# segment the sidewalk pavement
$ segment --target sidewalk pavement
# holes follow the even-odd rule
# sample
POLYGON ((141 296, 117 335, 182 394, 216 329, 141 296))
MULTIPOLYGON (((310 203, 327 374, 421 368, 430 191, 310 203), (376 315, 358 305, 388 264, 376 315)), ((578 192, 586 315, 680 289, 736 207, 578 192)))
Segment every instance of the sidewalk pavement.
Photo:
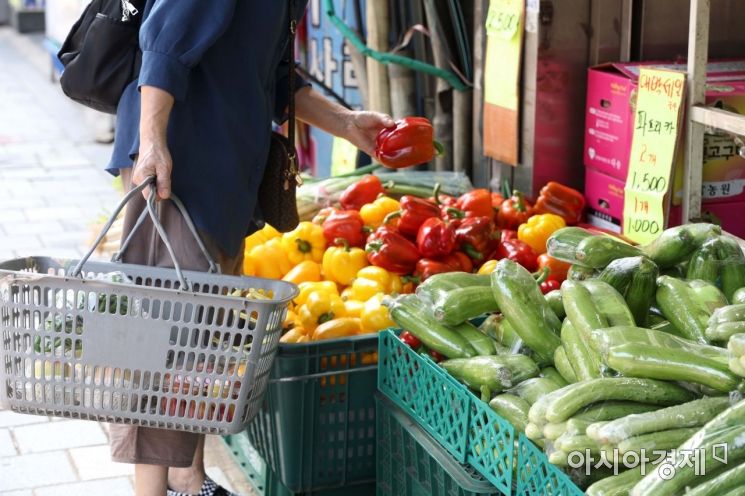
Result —
MULTIPOLYGON (((85 111, 62 95, 58 85, 50 83, 50 59, 42 48, 39 37, 20 36, 9 28, 0 26, 0 261, 21 256, 37 255, 76 258, 81 256, 91 235, 91 225, 116 204, 119 196, 112 183, 112 177, 103 171, 111 146, 95 144, 85 111)), ((107 443, 107 424, 24 415, 0 410, 0 496, 76 496, 85 494, 115 496, 133 495, 132 465, 111 463, 107 443)), ((241 472, 218 437, 209 436, 206 456, 207 472, 216 481, 241 494, 252 494, 241 472)))

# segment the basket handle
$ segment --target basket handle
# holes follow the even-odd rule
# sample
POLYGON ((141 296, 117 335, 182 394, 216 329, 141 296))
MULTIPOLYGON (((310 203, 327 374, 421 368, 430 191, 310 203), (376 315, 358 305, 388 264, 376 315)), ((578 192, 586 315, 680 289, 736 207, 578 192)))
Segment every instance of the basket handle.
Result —
MULTIPOLYGON (((172 246, 164 229, 158 218, 155 208, 156 189, 154 182, 156 177, 150 176, 140 184, 130 190, 121 201, 110 218, 104 226, 87 253, 80 260, 72 271, 72 277, 78 277, 82 271, 82 269, 113 224, 115 220, 128 202, 150 185, 151 191, 146 206, 133 229, 114 258, 119 261, 122 253, 131 240, 132 234, 143 222, 146 213, 148 213, 173 262, 176 273, 182 288, 187 290, 191 290, 191 285, 187 281, 175 256, 172 246)), ((209 254, 182 202, 176 197, 172 195, 172 199, 183 216, 187 225, 194 236, 210 267, 209 272, 218 272, 219 268, 209 254)))

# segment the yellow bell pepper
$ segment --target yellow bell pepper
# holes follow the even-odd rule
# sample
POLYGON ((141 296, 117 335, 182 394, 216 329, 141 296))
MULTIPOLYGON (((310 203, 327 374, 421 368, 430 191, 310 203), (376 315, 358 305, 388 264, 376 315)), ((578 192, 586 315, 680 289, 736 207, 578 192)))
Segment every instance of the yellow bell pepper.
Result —
POLYGON ((337 294, 320 290, 317 290, 310 293, 305 304, 300 308, 298 313, 301 324, 310 334, 320 325, 331 320, 346 316, 346 311, 345 304, 337 294))
POLYGON ((324 252, 322 263, 323 276, 328 280, 334 281, 345 286, 351 284, 359 271, 369 265, 365 251, 359 248, 350 248, 347 243, 345 246, 336 246, 330 247, 324 252))
POLYGON ((372 203, 364 205, 360 210, 360 215, 362 218, 365 225, 373 228, 374 229, 380 227, 387 215, 400 209, 400 205, 398 201, 392 198, 385 196, 381 196, 372 203))
POLYGON ((289 272, 292 266, 286 254, 281 245, 280 238, 273 238, 263 244, 256 246, 250 251, 249 256, 253 261, 255 269, 256 275, 260 277, 272 279, 280 279, 289 272))
POLYGON ((293 231, 283 234, 281 239, 282 245, 291 263, 295 265, 305 260, 310 260, 320 263, 326 246, 326 241, 324 236, 322 227, 307 221, 299 223, 293 231))
POLYGON ((253 260, 248 253, 245 253, 243 259, 242 274, 246 276, 255 276, 256 272, 255 271, 255 264, 253 260))
POLYGON ((257 246, 265 243, 271 239, 276 238, 281 236, 281 233, 274 228, 270 224, 266 224, 263 228, 253 233, 245 239, 245 247, 244 249, 245 253, 250 253, 251 250, 257 246))
POLYGON ((280 343, 297 343, 299 338, 305 336, 304 330, 300 326, 289 330, 284 334, 280 338, 280 343))
POLYGON ((518 239, 529 245, 537 255, 543 254, 547 252, 546 243, 551 234, 561 228, 565 227, 566 224, 563 218, 554 214, 540 214, 529 218, 527 222, 518 226, 518 239))
POLYGON ((312 341, 341 338, 352 336, 359 334, 361 329, 360 319, 352 317, 342 317, 325 322, 318 326, 313 333, 311 337, 312 341))
POLYGON ((283 280, 295 284, 299 284, 305 282, 317 282, 321 280, 321 266, 317 263, 311 260, 306 260, 301 262, 290 270, 283 278, 283 280))
POLYGON ((353 290, 352 286, 347 286, 349 287, 344 288, 340 295, 342 299, 342 300, 346 301, 350 300, 354 300, 353 295, 353 290))
POLYGON ((283 322, 283 329, 290 329, 296 327, 296 322, 298 322, 298 318, 296 313, 292 310, 288 310, 285 318, 283 322))
POLYGON ((360 270, 352 284, 351 298, 362 301, 366 301, 378 293, 391 294, 395 292, 400 292, 402 288, 402 282, 400 276, 389 272, 382 268, 375 266, 369 266, 360 270))
POLYGON ((366 303, 358 300, 349 299, 344 301, 346 314, 349 317, 360 317, 363 308, 366 303))
POLYGON ((305 304, 309 295, 313 292, 318 290, 333 293, 338 295, 338 286, 332 281, 320 281, 318 282, 302 282, 298 284, 299 290, 299 295, 292 301, 299 306, 305 304))
POLYGON ((388 308, 382 305, 382 301, 385 296, 383 293, 378 293, 368 300, 365 303, 360 316, 363 332, 368 333, 377 332, 395 326, 395 324, 390 317, 388 308))
POLYGON ((477 273, 481 275, 488 275, 492 273, 496 267, 498 260, 488 260, 480 267, 477 273))

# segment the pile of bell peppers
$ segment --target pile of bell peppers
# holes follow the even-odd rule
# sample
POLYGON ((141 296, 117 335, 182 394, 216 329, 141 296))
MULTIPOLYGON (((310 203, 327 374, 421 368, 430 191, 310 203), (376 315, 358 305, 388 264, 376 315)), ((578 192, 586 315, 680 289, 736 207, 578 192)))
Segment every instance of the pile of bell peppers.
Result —
POLYGON ((534 273, 544 291, 557 287, 566 277, 568 265, 551 258, 545 252, 546 239, 559 228, 579 222, 583 216, 584 200, 579 192, 555 183, 546 185, 534 205, 518 191, 500 195, 485 189, 474 189, 459 197, 441 194, 437 186, 429 198, 407 195, 396 197, 386 194, 386 188, 375 175, 366 175, 343 191, 338 205, 323 209, 311 222, 302 222, 293 231, 281 234, 268 225, 245 239, 244 274, 289 281, 300 286, 300 293, 290 306, 281 342, 300 343, 380 331, 394 325, 383 302, 384 296, 413 292, 416 286, 435 274, 451 272, 491 273, 497 260, 505 258, 515 261, 534 273))

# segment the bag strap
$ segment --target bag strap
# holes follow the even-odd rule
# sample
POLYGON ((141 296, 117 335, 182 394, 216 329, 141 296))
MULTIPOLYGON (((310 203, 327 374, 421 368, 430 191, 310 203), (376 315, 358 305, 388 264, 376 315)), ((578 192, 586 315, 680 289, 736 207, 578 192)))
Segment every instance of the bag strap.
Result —
POLYGON ((290 181, 295 181, 297 185, 301 184, 299 171, 295 137, 296 128, 295 103, 295 90, 296 80, 295 57, 295 44, 297 21, 295 18, 296 6, 296 0, 289 0, 289 58, 288 62, 289 72, 289 83, 288 128, 288 135, 289 147, 288 152, 289 166, 284 179, 284 190, 290 190, 290 181))

